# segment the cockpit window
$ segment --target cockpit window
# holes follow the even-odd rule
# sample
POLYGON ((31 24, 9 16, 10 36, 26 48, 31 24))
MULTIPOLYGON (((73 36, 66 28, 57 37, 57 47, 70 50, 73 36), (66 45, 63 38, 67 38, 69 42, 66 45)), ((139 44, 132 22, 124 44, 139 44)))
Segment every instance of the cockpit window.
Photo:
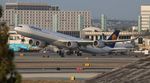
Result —
POLYGON ((30 26, 30 28, 41 31, 41 29, 39 28, 33 27, 35 26, 30 26))

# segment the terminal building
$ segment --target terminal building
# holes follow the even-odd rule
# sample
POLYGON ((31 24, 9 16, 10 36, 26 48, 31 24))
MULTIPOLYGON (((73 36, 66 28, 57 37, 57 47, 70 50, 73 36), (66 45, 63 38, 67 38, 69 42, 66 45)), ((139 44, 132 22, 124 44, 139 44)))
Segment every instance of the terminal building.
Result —
POLYGON ((4 8, 4 12, 3 16, 0 20, 1 21, 5 21, 7 22, 9 26, 13 27, 13 28, 19 24, 23 24, 34 25, 38 27, 44 28, 44 29, 56 31, 64 33, 70 35, 78 37, 80 36, 80 30, 84 29, 86 27, 90 27, 91 25, 91 15, 89 11, 64 11, 60 10, 58 6, 51 6, 45 3, 6 3, 6 4, 4 8))
MULTIPOLYGON (((98 28, 94 27, 89 27, 82 30, 82 38, 85 39, 89 39, 94 41, 100 39, 102 39, 102 35, 103 33, 106 37, 106 39, 114 32, 105 32, 98 28)), ((142 35, 144 33, 140 32, 142 33, 136 32, 130 32, 124 31, 122 32, 121 30, 119 37, 119 39, 132 39, 138 36, 138 35, 142 35)))

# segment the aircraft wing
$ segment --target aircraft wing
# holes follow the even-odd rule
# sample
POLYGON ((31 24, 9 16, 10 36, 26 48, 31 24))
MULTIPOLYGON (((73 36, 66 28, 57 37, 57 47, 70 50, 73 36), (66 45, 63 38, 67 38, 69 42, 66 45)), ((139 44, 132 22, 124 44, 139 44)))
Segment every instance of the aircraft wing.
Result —
POLYGON ((139 36, 133 39, 129 39, 117 40, 103 40, 103 42, 108 43, 120 42, 133 41, 137 39, 138 37, 139 39, 139 36))
POLYGON ((94 45, 93 44, 94 41, 88 40, 84 40, 80 39, 82 40, 57 40, 60 42, 66 43, 71 42, 75 42, 80 46, 94 45))
POLYGON ((121 48, 114 48, 113 47, 112 52, 125 52, 131 49, 127 48, 123 48, 125 47, 121 48))
POLYGON ((93 41, 78 41, 78 44, 81 46, 93 45, 93 41))

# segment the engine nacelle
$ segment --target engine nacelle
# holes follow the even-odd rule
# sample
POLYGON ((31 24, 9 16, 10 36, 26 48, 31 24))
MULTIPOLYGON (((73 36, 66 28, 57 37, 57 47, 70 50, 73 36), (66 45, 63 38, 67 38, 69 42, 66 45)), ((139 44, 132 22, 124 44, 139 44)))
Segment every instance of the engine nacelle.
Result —
POLYGON ((101 47, 105 47, 105 45, 103 41, 94 41, 93 45, 96 47, 103 48, 101 47))
POLYGON ((29 45, 35 45, 36 40, 32 39, 29 40, 29 45))
POLYGON ((45 44, 47 43, 40 41, 37 40, 35 43, 35 45, 39 47, 43 47, 47 45, 45 44))
POLYGON ((38 40, 32 39, 30 39, 29 42, 29 44, 33 46, 43 47, 47 44, 46 43, 38 40))
POLYGON ((77 48, 78 47, 78 43, 76 42, 67 42, 66 45, 67 47, 72 48, 77 48))

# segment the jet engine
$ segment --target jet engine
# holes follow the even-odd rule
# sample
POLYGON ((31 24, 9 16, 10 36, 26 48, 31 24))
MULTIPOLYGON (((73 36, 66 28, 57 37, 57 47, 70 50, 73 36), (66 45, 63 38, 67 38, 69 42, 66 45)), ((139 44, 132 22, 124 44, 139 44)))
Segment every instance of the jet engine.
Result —
POLYGON ((33 46, 43 47, 47 44, 46 43, 38 40, 32 39, 30 39, 29 42, 29 44, 33 46))
POLYGON ((105 45, 103 41, 94 41, 93 44, 95 47, 99 47, 100 48, 105 47, 105 45))
POLYGON ((39 47, 43 47, 47 45, 45 44, 47 43, 40 41, 37 40, 35 43, 35 45, 39 47))
POLYGON ((78 43, 76 42, 67 42, 66 45, 67 47, 72 48, 77 48, 78 47, 78 43))
POLYGON ((31 39, 29 41, 30 46, 31 45, 35 45, 35 41, 37 40, 31 39))

